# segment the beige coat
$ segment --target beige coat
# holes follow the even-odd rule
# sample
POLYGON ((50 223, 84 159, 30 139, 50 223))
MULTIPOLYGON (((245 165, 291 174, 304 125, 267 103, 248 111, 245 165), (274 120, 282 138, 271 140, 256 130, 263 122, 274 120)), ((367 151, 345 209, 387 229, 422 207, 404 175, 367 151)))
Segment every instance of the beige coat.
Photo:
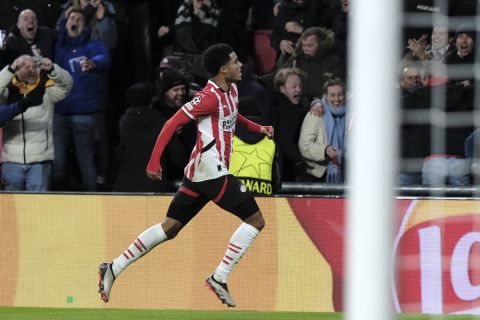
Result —
POLYGON ((307 173, 316 177, 320 178, 324 175, 328 161, 328 157, 326 157, 325 151, 328 145, 327 144, 324 129, 324 123, 323 116, 318 117, 313 115, 309 112, 305 117, 302 125, 298 144, 300 152, 308 164, 313 169, 307 169, 307 173))
MULTIPOLYGON (((4 137, 4 144, 2 152, 2 162, 12 162, 26 164, 45 161, 49 161, 54 159, 53 137, 53 116, 55 103, 65 98, 70 91, 73 81, 69 73, 54 63, 54 69, 48 77, 56 83, 45 90, 42 105, 31 107, 24 112, 5 124, 3 133, 4 137)), ((0 73, 0 104, 6 104, 8 96, 8 89, 7 87, 14 75, 9 71, 7 65, 0 73)))

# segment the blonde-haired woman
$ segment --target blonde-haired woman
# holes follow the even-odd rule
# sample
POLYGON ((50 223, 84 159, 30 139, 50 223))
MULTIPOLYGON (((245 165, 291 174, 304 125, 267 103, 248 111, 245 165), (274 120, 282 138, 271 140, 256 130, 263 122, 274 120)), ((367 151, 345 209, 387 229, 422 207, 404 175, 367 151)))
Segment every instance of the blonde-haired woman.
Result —
POLYGON ((334 184, 340 184, 344 182, 344 158, 346 147, 347 123, 347 108, 345 96, 345 84, 338 78, 330 78, 325 82, 324 89, 324 95, 321 102, 324 108, 325 114, 321 117, 316 117, 310 113, 306 115, 302 125, 298 145, 301 153, 308 166, 306 173, 300 180, 306 182, 322 182, 334 184))

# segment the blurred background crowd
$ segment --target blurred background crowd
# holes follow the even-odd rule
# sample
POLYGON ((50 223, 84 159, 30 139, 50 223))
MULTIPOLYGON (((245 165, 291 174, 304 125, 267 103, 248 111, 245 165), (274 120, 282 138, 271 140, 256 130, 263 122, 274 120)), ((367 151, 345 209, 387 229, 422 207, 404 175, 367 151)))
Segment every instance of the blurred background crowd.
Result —
MULTIPOLYGON (((168 146, 162 161, 165 179, 153 182, 146 177, 145 168, 157 137, 165 122, 207 82, 209 76, 200 63, 202 52, 213 43, 225 42, 233 47, 243 65, 243 79, 239 84, 239 112, 260 123, 275 126, 275 140, 271 141, 237 128, 230 171, 241 179, 249 189, 259 194, 273 194, 284 182, 343 184, 348 153, 348 137, 355 118, 348 109, 348 100, 356 95, 348 89, 347 49, 350 0, 175 0, 163 1, 77 0, 59 1, 0 0, 0 121, 2 125, 2 188, 9 191, 80 191, 175 192, 175 181, 180 179, 196 139, 194 123, 180 129, 168 146)), ((405 0, 398 79, 402 112, 399 145, 402 159, 398 183, 403 186, 465 186, 473 184, 475 173, 475 79, 474 68, 476 32, 474 19, 477 9, 475 0, 441 1, 405 0)), ((382 39, 372 34, 371 49, 382 45, 382 39)), ((375 68, 375 61, 364 61, 375 68)))

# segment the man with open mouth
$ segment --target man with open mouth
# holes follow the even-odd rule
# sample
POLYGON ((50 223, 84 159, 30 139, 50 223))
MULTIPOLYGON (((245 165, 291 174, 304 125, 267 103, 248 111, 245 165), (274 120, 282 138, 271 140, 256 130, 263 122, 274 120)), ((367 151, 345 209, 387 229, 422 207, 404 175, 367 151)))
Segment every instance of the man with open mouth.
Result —
POLYGON ((33 10, 27 9, 22 11, 18 16, 17 24, 11 28, 8 33, 6 42, 5 49, 0 51, 0 58, 2 66, 7 64, 11 64, 17 58, 22 55, 29 55, 34 57, 37 62, 40 62, 42 58, 53 59, 54 36, 54 32, 47 27, 39 26, 36 13, 33 10))
POLYGON ((78 0, 76 1, 65 1, 61 6, 62 11, 57 22, 57 26, 61 24, 64 19, 65 21, 71 9, 81 9, 85 15, 86 26, 92 30, 91 35, 93 39, 100 41, 110 50, 114 50, 116 48, 118 41, 117 27, 115 18, 116 14, 115 7, 110 1, 104 0, 78 0))
POLYGON ((76 156, 81 174, 83 189, 87 191, 96 191, 97 169, 95 162, 95 114, 103 111, 105 92, 105 75, 110 65, 110 57, 108 49, 102 42, 92 39, 91 34, 91 28, 87 27, 86 22, 85 11, 78 9, 71 9, 69 13, 67 19, 62 21, 59 28, 59 37, 55 47, 55 60, 57 64, 64 68, 70 73, 74 80, 72 91, 68 97, 56 105, 54 120, 54 132, 55 154, 53 176, 54 188, 58 190, 69 190, 67 183, 68 173, 66 169, 70 167, 68 154, 71 147, 72 137, 75 144, 76 156))

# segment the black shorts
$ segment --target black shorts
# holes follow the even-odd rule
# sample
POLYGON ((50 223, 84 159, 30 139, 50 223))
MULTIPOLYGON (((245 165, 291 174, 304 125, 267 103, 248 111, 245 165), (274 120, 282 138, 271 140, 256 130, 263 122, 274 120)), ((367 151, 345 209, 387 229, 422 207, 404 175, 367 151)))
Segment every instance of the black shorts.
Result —
POLYGON ((181 186, 176 193, 170 205, 167 213, 167 217, 180 221, 185 225, 210 201, 212 201, 225 210, 244 220, 260 210, 251 192, 236 178, 232 175, 227 175, 218 178, 199 182, 193 182, 184 177, 183 182, 181 186))

